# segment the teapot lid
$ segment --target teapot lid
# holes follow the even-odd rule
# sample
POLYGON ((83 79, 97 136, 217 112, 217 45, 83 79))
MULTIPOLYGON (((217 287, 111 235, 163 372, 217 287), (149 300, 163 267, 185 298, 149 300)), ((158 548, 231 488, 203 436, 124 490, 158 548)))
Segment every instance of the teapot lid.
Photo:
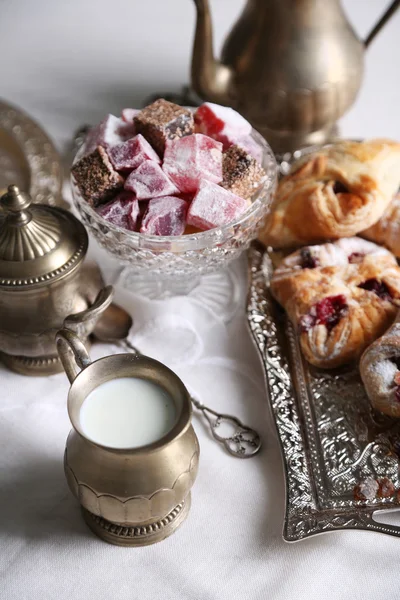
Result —
POLYGON ((85 256, 88 245, 88 238, 85 228, 71 213, 63 209, 37 204, 32 204, 31 196, 20 191, 16 185, 9 185, 7 193, 0 198, 0 203, 4 213, 0 215, 0 287, 19 288, 29 286, 43 285, 62 277, 78 266, 85 256))

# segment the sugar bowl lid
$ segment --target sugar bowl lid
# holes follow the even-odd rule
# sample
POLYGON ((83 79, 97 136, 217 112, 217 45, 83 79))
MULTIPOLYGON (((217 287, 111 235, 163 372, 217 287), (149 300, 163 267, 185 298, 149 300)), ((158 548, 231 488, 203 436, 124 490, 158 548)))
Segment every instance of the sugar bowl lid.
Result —
POLYGON ((30 196, 22 191, 15 185, 9 185, 7 193, 0 198, 0 203, 3 210, 0 214, 0 286, 14 289, 29 286, 44 285, 64 276, 79 265, 85 256, 88 245, 88 236, 82 224, 68 211, 58 208, 37 204, 33 204, 30 196))

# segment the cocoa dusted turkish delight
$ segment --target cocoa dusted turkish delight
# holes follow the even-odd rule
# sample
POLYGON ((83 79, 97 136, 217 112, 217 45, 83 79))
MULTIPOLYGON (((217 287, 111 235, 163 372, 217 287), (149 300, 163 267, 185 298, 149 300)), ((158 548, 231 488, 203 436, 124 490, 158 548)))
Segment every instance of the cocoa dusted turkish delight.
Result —
POLYGON ((129 124, 113 115, 109 114, 101 123, 91 129, 88 134, 84 146, 84 153, 88 154, 94 151, 98 145, 106 148, 111 147, 127 140, 134 136, 134 128, 133 123, 129 124))
POLYGON ((139 167, 144 161, 149 160, 159 163, 161 162, 158 155, 143 136, 140 134, 127 141, 116 145, 107 150, 110 160, 116 170, 121 171, 130 171, 139 167))
POLYGON ((223 178, 221 186, 231 192, 246 199, 251 199, 254 194, 260 186, 265 176, 265 172, 255 159, 243 149, 234 145, 223 153, 223 178))
POLYGON ((202 179, 205 179, 217 183, 222 182, 222 144, 219 142, 201 134, 194 134, 187 137, 167 142, 165 151, 163 167, 164 172, 173 180, 181 192, 185 193, 196 192, 202 179))
POLYGON ((179 194, 179 190, 163 171, 160 165, 152 161, 144 161, 139 167, 128 176, 125 183, 125 189, 134 192, 138 200, 143 200, 179 194))
POLYGON ((242 136, 230 135, 227 137, 228 141, 225 145, 224 143, 224 148, 227 149, 231 146, 234 145, 238 146, 245 150, 248 153, 261 165, 263 160, 263 150, 261 146, 255 141, 251 135, 242 136))
POLYGON ((99 207, 96 211, 105 219, 116 226, 133 231, 135 230, 139 215, 139 202, 131 192, 124 191, 117 195, 115 199, 99 207))
POLYGON ((227 224, 237 219, 249 207, 249 202, 242 198, 207 180, 201 180, 199 189, 192 202, 188 210, 187 221, 188 224, 203 230, 207 230, 227 224))
POLYGON ((176 197, 168 196, 166 197, 156 198, 149 201, 147 210, 142 220, 140 232, 152 235, 165 236, 181 236, 184 232, 186 223, 187 203, 185 200, 176 197))
POLYGON ((85 199, 91 206, 96 207, 105 202, 115 195, 123 187, 124 181, 117 171, 115 171, 104 148, 99 146, 91 153, 83 157, 73 165, 71 171, 78 188, 85 199))
POLYGON ((165 147, 166 141, 184 137, 192 134, 194 130, 194 120, 191 111, 163 99, 159 99, 150 105, 146 107, 138 114, 134 118, 135 129, 137 133, 141 133, 158 153, 162 157, 165 147))

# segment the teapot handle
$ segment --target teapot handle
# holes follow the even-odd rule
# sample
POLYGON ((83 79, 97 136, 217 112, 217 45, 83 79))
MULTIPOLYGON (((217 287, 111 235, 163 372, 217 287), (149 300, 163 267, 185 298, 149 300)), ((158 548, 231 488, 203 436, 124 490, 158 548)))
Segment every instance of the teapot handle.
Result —
POLYGON ((400 0, 394 0, 370 32, 364 42, 365 47, 367 48, 376 36, 393 15, 400 5, 400 0))
POLYGON ((78 374, 76 369, 76 365, 82 370, 91 364, 91 360, 84 344, 77 334, 68 329, 63 329, 57 332, 56 337, 57 350, 65 371, 70 382, 72 384, 78 374))

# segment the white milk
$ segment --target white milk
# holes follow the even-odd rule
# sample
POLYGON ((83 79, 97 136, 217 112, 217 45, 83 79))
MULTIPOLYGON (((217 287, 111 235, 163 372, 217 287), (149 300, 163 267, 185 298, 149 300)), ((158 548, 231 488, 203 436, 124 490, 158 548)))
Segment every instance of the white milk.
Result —
POLYGON ((80 422, 82 431, 87 438, 96 443, 109 447, 121 449, 139 447, 157 441, 172 428, 176 421, 176 409, 172 397, 159 386, 146 380, 132 377, 114 379, 102 384, 92 391, 84 401, 80 410, 80 422))

